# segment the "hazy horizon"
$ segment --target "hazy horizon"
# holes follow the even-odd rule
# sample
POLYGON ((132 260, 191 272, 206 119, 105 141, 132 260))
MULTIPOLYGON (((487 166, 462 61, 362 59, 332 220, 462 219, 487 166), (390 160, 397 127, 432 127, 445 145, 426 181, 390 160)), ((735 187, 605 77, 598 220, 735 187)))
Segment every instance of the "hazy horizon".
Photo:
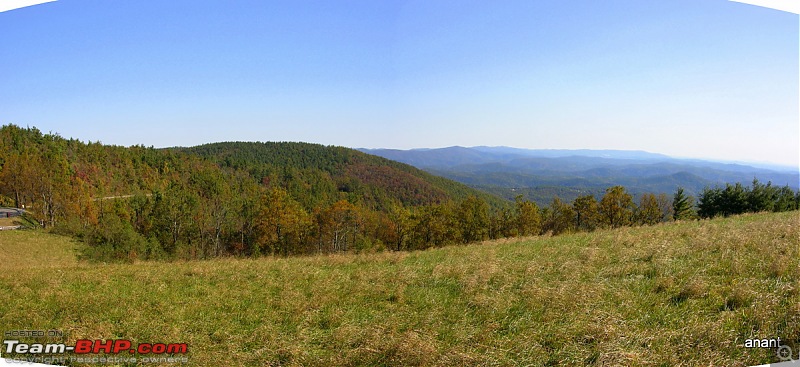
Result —
POLYGON ((198 1, 140 2, 60 1, 0 13, 0 49, 11 50, 0 55, 0 123, 32 126, 67 137, 122 146, 139 145, 160 147, 191 146, 223 141, 298 141, 352 147, 406 149, 457 146, 504 146, 532 149, 640 150, 680 158, 800 167, 800 64, 797 15, 725 0, 679 1, 503 1, 490 3, 438 1, 330 2, 322 4, 305 1, 231 2, 198 1))
POLYGON ((582 151, 586 150, 599 152, 606 151, 633 152, 638 152, 665 156, 672 159, 706 161, 720 163, 743 164, 784 169, 795 171, 800 170, 800 164, 796 165, 791 165, 781 164, 765 161, 750 161, 723 159, 717 159, 705 157, 691 157, 675 156, 653 151, 635 149, 590 149, 580 148, 572 149, 550 148, 524 148, 509 146, 457 146, 429 147, 423 147, 406 149, 384 148, 349 147, 355 149, 380 150, 380 149, 397 150, 430 150, 451 148, 455 147, 466 148, 478 148, 482 147, 493 148, 506 148, 532 150, 561 151, 582 151))

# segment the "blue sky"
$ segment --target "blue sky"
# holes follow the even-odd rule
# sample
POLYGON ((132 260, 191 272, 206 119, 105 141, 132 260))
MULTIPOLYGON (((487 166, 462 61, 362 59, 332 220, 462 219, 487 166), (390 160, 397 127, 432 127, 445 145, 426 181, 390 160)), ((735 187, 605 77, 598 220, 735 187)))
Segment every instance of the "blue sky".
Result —
POLYGON ((723 0, 378 1, 374 0, 322 1, 191 1, 61 0, 0 14, 0 123, 34 126, 69 137, 120 145, 186 146, 219 141, 303 141, 352 147, 393 148, 494 145, 534 148, 632 149, 685 157, 768 162, 797 166, 800 159, 799 15, 723 0))

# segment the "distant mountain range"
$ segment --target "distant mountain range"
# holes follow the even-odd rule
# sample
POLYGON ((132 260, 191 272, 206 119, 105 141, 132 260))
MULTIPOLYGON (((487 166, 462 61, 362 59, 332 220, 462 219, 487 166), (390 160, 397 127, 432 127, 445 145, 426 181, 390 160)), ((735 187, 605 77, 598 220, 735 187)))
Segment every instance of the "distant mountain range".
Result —
POLYGON ((800 170, 786 167, 770 166, 760 166, 689 159, 679 159, 660 154, 638 151, 604 150, 534 150, 505 147, 457 147, 405 150, 383 149, 358 149, 363 152, 409 164, 437 175, 443 176, 509 199, 521 194, 527 198, 546 205, 555 195, 565 200, 572 200, 577 196, 589 193, 600 197, 606 188, 615 185, 623 185, 636 196, 648 192, 673 194, 678 187, 683 187, 694 196, 704 188, 738 182, 749 184, 755 178, 764 183, 769 182, 777 186, 800 187, 800 170))

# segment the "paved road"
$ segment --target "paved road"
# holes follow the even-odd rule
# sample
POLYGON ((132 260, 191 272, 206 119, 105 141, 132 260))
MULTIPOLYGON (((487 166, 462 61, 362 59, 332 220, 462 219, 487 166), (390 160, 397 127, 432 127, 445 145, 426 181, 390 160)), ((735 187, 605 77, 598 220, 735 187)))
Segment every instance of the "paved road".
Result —
MULTIPOLYGON (((137 196, 138 195, 132 194, 128 194, 130 195, 119 195, 103 197, 95 198, 91 199, 94 201, 112 199, 129 198, 137 196)), ((152 196, 152 194, 145 194, 144 196, 148 197, 152 196)))

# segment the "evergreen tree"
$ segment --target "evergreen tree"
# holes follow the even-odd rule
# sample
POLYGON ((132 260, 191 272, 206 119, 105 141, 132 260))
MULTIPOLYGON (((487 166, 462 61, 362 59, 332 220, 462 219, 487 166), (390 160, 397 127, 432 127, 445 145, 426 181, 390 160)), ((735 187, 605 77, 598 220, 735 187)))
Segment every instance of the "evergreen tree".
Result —
POLYGON ((769 181, 766 185, 760 183, 757 179, 754 179, 751 188, 745 192, 747 192, 747 212, 754 212, 773 211, 777 198, 778 192, 769 181))
POLYGON ((698 215, 702 218, 712 218, 722 213, 721 204, 722 197, 721 192, 722 190, 718 188, 710 188, 706 187, 699 196, 698 205, 698 215))
POLYGON ((673 220, 686 220, 694 218, 695 214, 693 207, 694 205, 694 198, 685 194, 684 188, 679 187, 675 193, 673 197, 672 205, 673 215, 673 220))
POLYGON ((725 188, 721 193, 721 205, 722 215, 727 216, 740 214, 748 212, 748 200, 749 190, 745 189, 743 185, 737 182, 735 185, 726 184, 725 188))
POLYGON ((775 201, 773 208, 774 211, 777 212, 789 211, 798 209, 797 203, 795 200, 795 192, 787 185, 777 190, 775 201))

